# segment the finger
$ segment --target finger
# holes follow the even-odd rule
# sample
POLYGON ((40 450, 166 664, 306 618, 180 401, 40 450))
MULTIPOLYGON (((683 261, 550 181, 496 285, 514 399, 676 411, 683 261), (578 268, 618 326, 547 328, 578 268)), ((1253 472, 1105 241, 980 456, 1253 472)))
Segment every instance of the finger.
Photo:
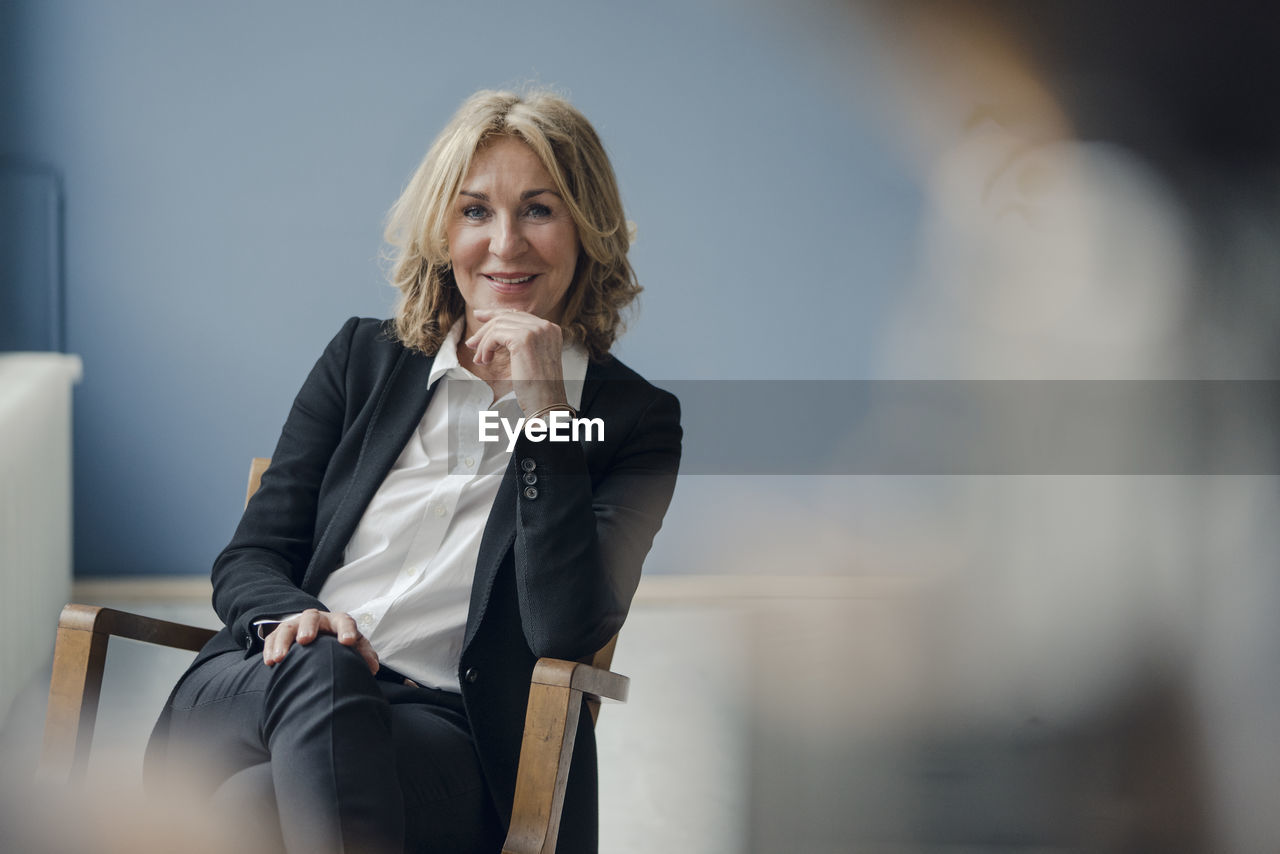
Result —
POLYGON ((472 350, 476 350, 485 333, 490 323, 486 322, 476 329, 476 331, 465 340, 464 344, 472 350))
POLYGON ((289 648, 293 644, 297 627, 295 622, 289 621, 279 624, 276 628, 268 637, 264 649, 264 660, 266 664, 271 665, 277 663, 284 658, 289 648))
POLYGON ((350 615, 343 612, 335 612, 328 615, 329 619, 330 629, 342 644, 349 645, 355 644, 361 637, 354 620, 350 615))
POLYGON ((474 352, 473 359, 482 364, 491 356, 494 345, 494 337, 497 332, 495 321, 489 321, 479 328, 476 333, 469 338, 467 344, 474 352))
POLYGON ((361 655, 372 673, 376 674, 380 666, 378 655, 368 640, 362 636, 357 641, 355 648, 361 655))
POLYGON ((463 342, 469 349, 475 349, 483 334, 489 325, 490 321, 486 320, 463 342))
POLYGON ((482 341, 480 347, 477 351, 477 360, 482 364, 491 364, 498 352, 505 347, 505 342, 495 335, 487 335, 482 341))
MULTIPOLYGON (((505 328, 505 336, 501 339, 510 338, 511 333, 522 328, 531 328, 529 323, 536 323, 539 318, 517 309, 477 309, 475 313, 478 320, 483 320, 482 325, 463 343, 471 349, 476 349, 483 341, 486 335, 503 334, 498 331, 505 328)), ((485 355, 491 355, 490 351, 485 355)))
POLYGON ((535 332, 535 328, 526 323, 514 322, 504 322, 496 320, 489 324, 482 335, 476 351, 478 355, 483 354, 483 365, 490 362, 504 349, 508 356, 513 356, 517 349, 527 349, 528 342, 535 332))
POLYGON ((480 308, 473 311, 477 319, 485 321, 500 317, 515 318, 523 316, 530 316, 527 312, 513 308, 480 308))
POLYGON ((297 619, 296 641, 304 645, 311 643, 317 636, 321 628, 321 613, 315 609, 307 609, 297 619))
POLYGON ((473 359, 480 364, 489 364, 497 350, 502 346, 501 330, 497 328, 496 322, 490 322, 481 329, 473 349, 475 351, 473 359))

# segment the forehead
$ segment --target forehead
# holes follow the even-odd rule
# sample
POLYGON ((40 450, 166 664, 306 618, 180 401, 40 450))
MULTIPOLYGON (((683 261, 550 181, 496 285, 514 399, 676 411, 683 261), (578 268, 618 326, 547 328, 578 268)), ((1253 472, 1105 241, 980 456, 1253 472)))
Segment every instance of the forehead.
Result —
POLYGON ((462 190, 479 183, 494 184, 524 184, 532 182, 548 188, 553 186, 552 177, 534 151, 523 141, 515 137, 503 136, 491 140, 482 145, 473 156, 469 169, 462 183, 462 190))

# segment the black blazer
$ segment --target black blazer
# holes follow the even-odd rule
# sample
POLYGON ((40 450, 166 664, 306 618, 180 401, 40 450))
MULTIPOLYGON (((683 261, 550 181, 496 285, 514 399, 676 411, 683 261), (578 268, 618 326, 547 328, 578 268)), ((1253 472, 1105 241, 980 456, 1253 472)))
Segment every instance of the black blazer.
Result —
MULTIPOLYGON (((458 678, 483 770, 500 817, 509 822, 530 677, 538 656, 579 659, 592 654, 620 630, 639 580, 642 563, 669 503, 680 458, 682 434, 678 401, 613 358, 587 367, 580 416, 604 419, 603 441, 555 443, 518 439, 483 534, 473 585, 458 678)), ((344 325, 316 363, 293 404, 270 464, 229 545, 217 558, 212 571, 214 609, 226 626, 198 654, 195 664, 235 648, 250 656, 261 651, 254 621, 326 606, 315 597, 337 566, 359 519, 423 416, 433 390, 426 385, 433 359, 398 344, 389 321, 353 318, 344 325)), ((595 850, 597 819, 595 745, 590 715, 581 716, 561 827, 561 851, 595 850)), ((152 739, 150 762, 163 747, 168 705, 152 739)))

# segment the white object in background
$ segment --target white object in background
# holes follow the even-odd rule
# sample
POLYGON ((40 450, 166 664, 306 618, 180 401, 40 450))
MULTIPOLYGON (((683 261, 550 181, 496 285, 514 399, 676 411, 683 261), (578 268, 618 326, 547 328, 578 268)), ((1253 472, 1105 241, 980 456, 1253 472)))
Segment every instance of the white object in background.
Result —
POLYGON ((71 387, 82 377, 82 362, 78 356, 53 353, 0 353, 0 722, 6 715, 15 696, 46 663, 52 648, 57 615, 70 596, 72 561, 71 387))

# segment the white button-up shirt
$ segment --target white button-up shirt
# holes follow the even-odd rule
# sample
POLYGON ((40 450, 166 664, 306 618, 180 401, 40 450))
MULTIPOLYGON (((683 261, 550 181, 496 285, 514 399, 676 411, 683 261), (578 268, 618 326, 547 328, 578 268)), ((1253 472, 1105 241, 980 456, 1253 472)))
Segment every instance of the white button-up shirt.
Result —
MULTIPOLYGON (((458 673, 471 590, 483 532, 510 458, 506 434, 499 430, 499 442, 479 441, 479 412, 493 409, 513 425, 523 415, 512 392, 493 403, 491 387, 458 364, 456 349, 464 321, 457 321, 434 359, 428 383, 437 385, 422 420, 373 497, 346 548, 342 565, 329 576, 318 596, 330 610, 350 613, 383 662, 421 684, 458 692, 458 673)), ((566 345, 561 356, 568 402, 577 409, 588 362, 585 349, 566 345)))

